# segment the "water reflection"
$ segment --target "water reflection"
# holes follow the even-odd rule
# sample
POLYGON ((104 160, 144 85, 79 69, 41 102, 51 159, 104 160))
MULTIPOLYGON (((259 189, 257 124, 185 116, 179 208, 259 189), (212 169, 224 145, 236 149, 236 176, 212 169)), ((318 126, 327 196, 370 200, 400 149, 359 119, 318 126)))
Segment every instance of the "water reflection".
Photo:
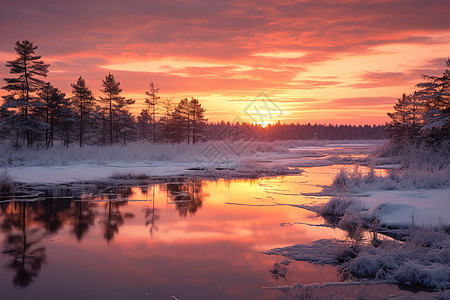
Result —
MULTIPOLYGON (((151 187, 152 193, 152 207, 144 207, 143 211, 145 215, 145 225, 146 227, 150 225, 150 227, 149 231, 152 238, 153 238, 153 233, 158 230, 158 226, 156 225, 156 221, 159 220, 160 216, 157 212, 156 208, 155 207, 155 187, 151 187)), ((144 188, 141 188, 141 193, 144 195, 148 195, 148 189, 144 188)))
POLYGON ((46 230, 47 222, 41 223, 41 227, 35 227, 33 223, 42 220, 46 220, 44 210, 34 207, 26 202, 15 202, 6 206, 2 204, 1 208, 3 217, 1 224, 1 228, 5 235, 4 249, 3 253, 11 257, 10 261, 6 266, 16 271, 13 280, 13 285, 24 287, 28 286, 39 273, 42 265, 46 259, 46 248, 40 244, 43 239, 47 234, 46 230))
POLYGON ((76 201, 73 203, 74 209, 70 212, 73 212, 72 218, 73 226, 72 232, 76 237, 78 242, 81 242, 84 236, 88 231, 90 226, 94 225, 95 218, 95 214, 94 210, 98 204, 85 201, 76 201))
MULTIPOLYGON (((284 203, 312 202, 311 196, 298 200, 302 191, 313 192, 321 188, 300 183, 305 180, 304 175, 268 179, 219 181, 179 178, 144 186, 117 186, 92 188, 87 192, 70 194, 71 189, 52 190, 41 193, 42 200, 34 202, 0 202, 0 237, 4 242, 4 253, 0 259, 0 263, 7 261, 4 270, 15 270, 13 275, 8 272, 0 272, 0 288, 7 296, 18 292, 11 288, 15 286, 28 286, 18 298, 31 298, 39 294, 41 298, 55 286, 84 286, 74 292, 73 299, 96 297, 100 290, 109 299, 141 299, 142 293, 137 295, 121 294, 124 286, 133 290, 151 289, 153 298, 168 299, 174 294, 180 299, 223 299, 238 298, 279 299, 279 293, 261 290, 261 286, 279 285, 267 272, 273 265, 273 260, 259 252, 295 243, 306 243, 319 238, 331 237, 332 230, 325 228, 308 228, 299 226, 281 227, 281 222, 292 222, 307 218, 309 222, 323 222, 313 218, 314 214, 284 205, 276 206, 273 202, 284 203), (249 204, 245 205, 235 205, 226 203, 249 204)), ((293 282, 303 282, 325 280, 337 280, 336 269, 328 266, 311 266, 306 263, 297 263, 289 265, 289 275, 293 282)), ((308 175, 322 181, 323 174, 313 175, 308 175)), ((56 297, 63 298, 62 290, 56 297)))
MULTIPOLYGON (((80 244, 92 226, 98 224, 104 240, 109 244, 119 234, 119 230, 127 221, 135 218, 135 214, 131 212, 122 212, 129 204, 128 198, 133 198, 134 193, 132 186, 113 186, 97 190, 93 193, 85 194, 74 193, 69 189, 46 190, 39 194, 39 201, 16 201, 12 199, 0 203, 0 226, 1 232, 4 237, 3 253, 11 258, 6 266, 16 271, 13 280, 13 285, 25 287, 32 283, 38 275, 47 258, 46 248, 44 240, 56 235, 66 225, 72 226, 70 231, 80 244)), ((195 214, 201 207, 204 199, 202 189, 202 180, 198 179, 184 181, 177 179, 162 184, 140 187, 141 195, 145 196, 145 200, 151 201, 151 206, 147 206, 142 209, 145 220, 145 226, 149 228, 150 234, 153 238, 153 233, 158 230, 157 221, 161 218, 155 205, 155 191, 158 186, 160 194, 165 191, 169 200, 174 203, 180 217, 185 217, 189 214, 195 214)))
POLYGON ((202 204, 204 200, 204 196, 202 190, 202 179, 193 179, 184 182, 177 180, 166 184, 166 189, 170 194, 170 198, 175 204, 175 206, 178 211, 180 216, 185 217, 189 214, 195 214, 199 208, 201 208, 202 204))
POLYGON ((100 223, 103 227, 103 236, 106 241, 109 242, 114 239, 114 236, 119 233, 119 227, 123 225, 125 221, 125 218, 134 218, 134 215, 124 215, 120 210, 120 208, 127 205, 127 201, 107 201, 104 206, 104 212, 100 223))

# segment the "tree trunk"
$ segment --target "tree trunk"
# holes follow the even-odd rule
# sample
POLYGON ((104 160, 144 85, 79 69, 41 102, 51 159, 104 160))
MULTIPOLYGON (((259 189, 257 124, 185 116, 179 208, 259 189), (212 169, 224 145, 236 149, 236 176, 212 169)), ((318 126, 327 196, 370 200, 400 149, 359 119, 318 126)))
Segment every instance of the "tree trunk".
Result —
POLYGON ((83 99, 80 99, 80 127, 79 131, 80 129, 80 133, 79 140, 80 138, 79 144, 80 142, 80 147, 82 147, 83 141, 83 103, 83 99))
POLYGON ((153 143, 157 142, 156 141, 156 124, 155 120, 156 122, 155 117, 156 117, 155 114, 155 107, 156 103, 154 99, 153 110, 153 143))
POLYGON ((113 142, 113 130, 112 113, 112 100, 111 95, 109 100, 110 108, 109 118, 110 124, 110 143, 112 146, 113 142))

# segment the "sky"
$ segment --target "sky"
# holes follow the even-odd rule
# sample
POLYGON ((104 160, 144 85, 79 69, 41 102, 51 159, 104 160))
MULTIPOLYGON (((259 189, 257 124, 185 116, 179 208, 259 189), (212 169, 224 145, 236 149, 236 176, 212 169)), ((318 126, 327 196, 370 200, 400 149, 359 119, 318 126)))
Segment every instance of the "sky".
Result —
POLYGON ((296 0, 226 0, 222 1, 200 0, 127 0, 80 0, 76 1, 54 0, 17 0, 0 2, 0 78, 9 77, 9 69, 5 67, 5 61, 15 59, 14 46, 16 41, 29 40, 39 47, 36 52, 50 65, 48 81, 71 96, 71 85, 81 75, 97 97, 101 95, 101 81, 110 72, 121 84, 123 95, 137 100, 132 110, 138 113, 144 106, 145 93, 151 81, 160 88, 159 97, 173 99, 174 103, 185 97, 197 97, 205 108, 208 121, 235 121, 340 124, 384 124, 388 119, 386 114, 403 93, 411 93, 422 79, 421 74, 440 75, 445 68, 445 61, 450 55, 450 1, 446 0, 296 0))

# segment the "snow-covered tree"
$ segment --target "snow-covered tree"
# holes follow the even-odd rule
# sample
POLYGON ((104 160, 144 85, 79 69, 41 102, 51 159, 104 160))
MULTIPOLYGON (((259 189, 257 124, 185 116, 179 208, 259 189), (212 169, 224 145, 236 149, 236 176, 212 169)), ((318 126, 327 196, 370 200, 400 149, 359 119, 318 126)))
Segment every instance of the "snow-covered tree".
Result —
POLYGON ((7 119, 2 122, 2 125, 13 127, 19 135, 19 131, 25 133, 26 141, 29 146, 33 144, 33 134, 46 129, 46 124, 33 118, 30 113, 38 101, 35 93, 41 88, 44 82, 41 78, 47 76, 49 65, 43 62, 40 55, 35 55, 36 46, 28 40, 16 41, 15 51, 18 56, 16 60, 7 61, 6 66, 10 69, 10 73, 16 75, 16 77, 8 78, 4 78, 6 85, 2 88, 9 92, 9 95, 3 97, 4 101, 3 108, 11 110, 15 112, 7 119))
POLYGON ((420 83, 416 86, 422 89, 419 91, 421 98, 425 103, 424 124, 422 128, 423 135, 433 141, 439 141, 450 138, 450 69, 450 59, 446 59, 446 64, 447 68, 444 72, 442 76, 437 76, 421 75, 427 82, 420 83))

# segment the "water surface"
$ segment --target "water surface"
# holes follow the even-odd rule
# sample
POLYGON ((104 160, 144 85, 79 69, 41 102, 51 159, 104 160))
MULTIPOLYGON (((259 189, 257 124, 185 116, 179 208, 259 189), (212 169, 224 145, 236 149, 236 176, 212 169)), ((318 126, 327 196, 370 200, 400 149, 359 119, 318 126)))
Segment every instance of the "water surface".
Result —
POLYGON ((208 180, 179 178, 138 186, 106 186, 77 191, 70 187, 48 190, 36 201, 3 201, 0 205, 0 237, 3 251, 0 255, 0 287, 3 299, 176 299, 289 299, 289 296, 275 290, 262 288, 298 283, 331 282, 342 280, 335 267, 315 265, 304 262, 291 262, 286 277, 276 277, 269 271, 284 258, 261 254, 265 250, 299 243, 304 244, 323 238, 344 238, 343 231, 305 225, 279 225, 283 223, 302 222, 312 224, 322 224, 323 220, 307 210, 293 207, 288 204, 317 204, 327 201, 328 197, 310 196, 320 191, 322 185, 329 184, 333 175, 341 166, 308 168, 300 175, 250 180, 208 180))

